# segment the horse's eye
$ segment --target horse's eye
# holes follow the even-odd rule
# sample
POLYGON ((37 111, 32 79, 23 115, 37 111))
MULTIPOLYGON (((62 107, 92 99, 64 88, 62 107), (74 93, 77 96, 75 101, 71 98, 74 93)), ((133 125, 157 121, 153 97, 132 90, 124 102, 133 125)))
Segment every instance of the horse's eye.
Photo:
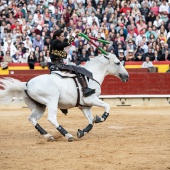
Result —
POLYGON ((115 64, 119 66, 120 64, 120 62, 116 63, 115 64))

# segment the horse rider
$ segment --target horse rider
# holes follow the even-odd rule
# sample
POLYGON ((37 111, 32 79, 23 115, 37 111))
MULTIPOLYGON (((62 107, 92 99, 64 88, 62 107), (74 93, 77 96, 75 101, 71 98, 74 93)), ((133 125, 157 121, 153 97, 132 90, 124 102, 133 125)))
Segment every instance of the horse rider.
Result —
POLYGON ((87 82, 85 78, 85 75, 89 80, 89 78, 93 79, 93 76, 91 72, 82 67, 74 65, 65 65, 63 61, 63 59, 67 58, 67 54, 64 50, 65 47, 70 46, 73 41, 74 41, 75 37, 78 32, 76 29, 68 39, 64 37, 64 31, 61 29, 54 31, 53 37, 50 43, 50 56, 52 64, 51 68, 50 66, 50 71, 54 71, 58 70, 63 71, 69 71, 76 74, 79 82, 82 88, 83 96, 86 97, 87 97, 95 93, 95 89, 92 89, 88 87, 87 82))

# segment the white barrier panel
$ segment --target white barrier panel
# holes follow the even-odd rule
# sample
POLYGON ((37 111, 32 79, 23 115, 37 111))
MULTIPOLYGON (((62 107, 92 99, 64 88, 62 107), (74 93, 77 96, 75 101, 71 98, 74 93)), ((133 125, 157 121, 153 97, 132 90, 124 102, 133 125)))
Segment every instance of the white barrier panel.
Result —
POLYGON ((120 106, 125 106, 142 107, 146 106, 147 107, 155 107, 166 106, 170 106, 170 95, 101 95, 100 97, 103 101, 108 103, 111 107, 120 106))

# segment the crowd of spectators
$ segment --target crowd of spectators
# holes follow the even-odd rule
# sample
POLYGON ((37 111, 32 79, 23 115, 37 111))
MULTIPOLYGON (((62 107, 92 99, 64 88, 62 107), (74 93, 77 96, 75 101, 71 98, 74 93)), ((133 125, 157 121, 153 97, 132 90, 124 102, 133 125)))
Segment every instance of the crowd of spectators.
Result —
MULTIPOLYGON (((146 59, 152 61, 161 61, 170 60, 170 1, 162 0, 121 0, 48 0, 0 0, 0 61, 3 68, 7 68, 7 63, 11 62, 16 63, 29 63, 30 68, 34 69, 34 63, 39 62, 42 67, 50 66, 49 44, 55 30, 63 28, 65 37, 68 37, 76 29, 78 29, 89 36, 91 36, 104 39, 110 42, 110 44, 104 44, 97 42, 98 46, 111 53, 114 53, 124 64, 129 61, 145 61, 146 59)), ((70 47, 66 48, 68 56, 65 60, 65 63, 73 62, 78 65, 83 63, 98 55, 100 51, 86 40, 79 36, 75 40, 70 47)))

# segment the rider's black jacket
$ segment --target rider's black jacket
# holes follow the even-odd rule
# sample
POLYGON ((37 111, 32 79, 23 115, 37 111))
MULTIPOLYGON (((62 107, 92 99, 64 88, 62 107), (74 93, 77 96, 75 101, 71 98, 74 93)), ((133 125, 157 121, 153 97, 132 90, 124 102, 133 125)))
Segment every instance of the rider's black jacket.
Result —
POLYGON ((69 39, 65 39, 62 43, 61 41, 57 39, 51 40, 50 45, 50 57, 52 62, 59 61, 64 58, 67 58, 67 54, 64 50, 64 48, 70 45, 72 45, 70 44, 74 41, 74 37, 70 37, 69 39))

